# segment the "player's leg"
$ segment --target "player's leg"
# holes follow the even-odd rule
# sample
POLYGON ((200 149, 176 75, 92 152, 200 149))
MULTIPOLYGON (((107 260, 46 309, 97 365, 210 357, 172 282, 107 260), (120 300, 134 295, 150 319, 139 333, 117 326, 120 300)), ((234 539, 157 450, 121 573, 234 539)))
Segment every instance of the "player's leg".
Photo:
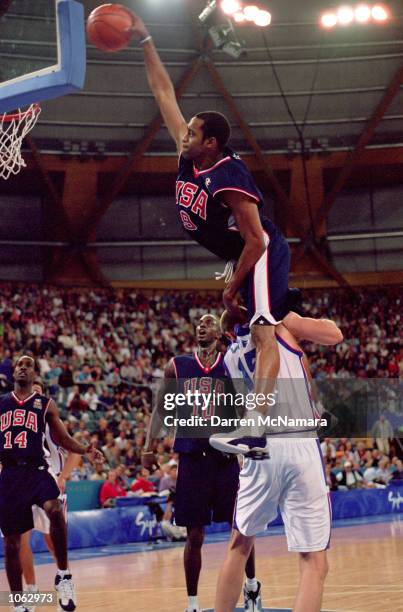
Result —
POLYGON ((21 535, 20 552, 20 560, 22 569, 23 577, 25 581, 27 588, 36 586, 36 581, 33 555, 30 543, 31 531, 28 531, 21 535))
POLYGON ((42 506, 50 522, 50 537, 53 544, 57 567, 57 571, 55 579, 55 588, 58 594, 58 610, 71 612, 76 609, 76 599, 75 586, 73 582, 71 573, 68 567, 67 536, 67 526, 64 515, 62 503, 59 499, 52 499, 44 502, 42 506))
POLYGON ((327 550, 315 552, 300 553, 299 558, 300 578, 296 597, 293 610, 295 612, 320 612, 321 608, 325 578, 328 572, 327 550))
POLYGON ((304 438, 284 440, 277 441, 278 455, 283 456, 285 465, 283 490, 279 506, 283 518, 289 551, 300 553, 300 580, 295 605, 294 612, 320 612, 324 581, 328 570, 326 552, 330 542, 331 528, 331 510, 319 441, 315 439, 304 438))
POLYGON ((246 579, 243 591, 244 599, 244 606, 245 612, 258 612, 262 609, 261 588, 261 584, 256 577, 255 554, 255 547, 253 546, 246 562, 245 571, 246 579))
POLYGON ((33 527, 32 504, 31 500, 33 487, 31 476, 31 470, 20 469, 3 466, 0 476, 0 528, 4 536, 5 568, 11 591, 22 591, 22 569, 20 557, 21 539, 21 534, 30 531, 33 527))
POLYGON ((196 451, 198 452, 179 453, 178 475, 175 498, 175 521, 178 526, 186 527, 188 537, 184 552, 184 564, 188 601, 187 610, 191 612, 200 610, 198 599, 198 584, 202 563, 201 550, 204 539, 204 527, 211 523, 210 493, 213 476, 210 472, 210 462, 207 452, 196 451))
POLYGON ((21 592, 23 590, 22 585, 22 568, 20 558, 21 534, 15 534, 4 535, 4 537, 5 568, 10 589, 10 591, 17 591, 21 592))
POLYGON ((199 610, 198 597, 198 586, 202 563, 201 551, 204 540, 204 527, 187 527, 187 539, 184 551, 184 566, 188 599, 188 606, 187 610, 191 612, 199 610))
POLYGON ((68 570, 67 535, 67 526, 65 520, 61 503, 59 499, 44 501, 43 508, 50 522, 50 537, 53 545, 58 569, 67 572, 68 570))
MULTIPOLYGON (((278 230, 273 230, 271 235, 265 234, 266 250, 250 272, 242 285, 240 292, 247 308, 252 337, 256 350, 256 359, 254 369, 254 393, 267 395, 273 392, 279 369, 279 352, 275 334, 275 327, 280 322, 285 312, 288 290, 288 276, 290 261, 290 255, 287 242, 278 230)), ((210 442, 213 447, 224 452, 241 453, 251 458, 265 458, 266 441, 264 435, 266 427, 261 418, 270 414, 269 402, 258 401, 254 409, 247 412, 248 419, 253 421, 253 426, 240 428, 224 436, 217 434, 211 437, 210 442)))
POLYGON ((49 551, 56 560, 55 550, 52 539, 50 535, 50 533, 45 533, 43 534, 45 542, 49 551))
POLYGON ((243 577, 247 560, 249 556, 254 543, 254 536, 244 536, 235 529, 232 532, 229 546, 225 560, 219 575, 217 586, 215 605, 215 612, 233 612, 241 592, 243 583, 243 577))

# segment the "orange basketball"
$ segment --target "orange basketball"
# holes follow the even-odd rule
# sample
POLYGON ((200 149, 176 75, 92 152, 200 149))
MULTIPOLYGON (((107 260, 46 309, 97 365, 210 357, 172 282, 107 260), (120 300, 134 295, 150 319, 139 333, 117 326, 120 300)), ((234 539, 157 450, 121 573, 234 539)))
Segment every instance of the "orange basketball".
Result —
POLYGON ((89 41, 101 50, 109 52, 115 52, 127 47, 132 37, 132 32, 127 30, 133 25, 133 17, 130 11, 125 7, 119 4, 105 4, 98 7, 92 11, 87 20, 86 30, 89 41))

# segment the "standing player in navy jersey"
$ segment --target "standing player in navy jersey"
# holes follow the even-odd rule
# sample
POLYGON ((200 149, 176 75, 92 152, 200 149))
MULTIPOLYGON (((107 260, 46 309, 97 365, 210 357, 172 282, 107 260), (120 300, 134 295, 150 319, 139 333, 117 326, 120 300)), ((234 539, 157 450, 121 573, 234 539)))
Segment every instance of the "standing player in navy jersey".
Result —
MULTIPOLYGON (((197 594, 201 566, 201 550, 204 539, 205 526, 215 522, 232 522, 239 479, 239 466, 237 458, 233 455, 226 455, 213 449, 209 444, 209 428, 195 429, 190 432, 185 429, 177 430, 174 446, 174 450, 179 453, 179 461, 175 503, 175 524, 187 527, 187 541, 184 552, 184 564, 188 597, 187 612, 200 612, 197 594)), ((208 314, 201 317, 196 329, 196 334, 198 345, 194 353, 172 358, 165 370, 165 383, 158 396, 163 399, 166 392, 184 393, 188 390, 195 391, 199 389, 205 394, 210 392, 225 393, 229 382, 225 372, 223 354, 218 351, 217 343, 221 335, 218 319, 214 316, 208 314)), ((156 460, 151 449, 154 440, 161 436, 161 430, 164 426, 164 416, 171 413, 164 409, 162 402, 158 402, 153 413, 142 458, 143 466, 150 468, 156 460)), ((245 570, 247 577, 244 591, 246 612, 259 612, 261 608, 260 586, 255 577, 254 550, 250 551, 245 570)), ((232 408, 221 407, 215 404, 211 405, 205 410, 200 406, 194 404, 178 408, 177 416, 185 418, 190 416, 201 417, 208 421, 212 414, 223 417, 232 418, 236 416, 232 408)))
MULTIPOLYGON (((59 499, 60 491, 45 459, 43 444, 46 423, 55 442, 67 450, 87 457, 93 461, 100 456, 99 451, 83 446, 70 437, 59 417, 59 413, 54 401, 33 391, 33 383, 38 369, 35 361, 31 356, 23 355, 17 360, 14 370, 14 390, 0 397, 0 460, 2 467, 0 478, 0 528, 4 536, 5 563, 10 592, 22 592, 22 571, 20 557, 21 535, 34 527, 32 506, 36 505, 44 509, 50 522, 50 532, 58 568, 55 580, 59 610, 73 611, 76 607, 75 590, 71 574, 68 568, 66 524, 61 503, 59 499)), ((21 605, 14 607, 17 612, 24 612, 28 609, 21 605)))
MULTIPOLYGON (((50 435, 49 426, 46 424, 45 435, 45 456, 50 468, 57 479, 57 483, 60 490, 59 498, 62 504, 64 515, 67 523, 67 496, 65 492, 65 483, 72 471, 78 464, 81 456, 75 453, 67 452, 62 448, 54 443, 50 435)), ((27 592, 38 593, 38 588, 36 585, 36 580, 33 555, 30 543, 31 535, 31 531, 26 531, 21 538, 20 557, 23 575, 25 582, 27 592)), ((42 533, 47 546, 53 557, 55 557, 53 544, 50 535, 50 522, 45 511, 37 505, 33 506, 34 529, 42 533)), ((33 390, 40 395, 45 395, 45 388, 42 380, 38 377, 34 379, 33 390)), ((30 612, 34 612, 35 609, 31 605, 30 612)))
MULTIPOLYGON (((138 16, 133 15, 134 24, 131 29, 143 47, 147 78, 169 132, 176 144, 179 156, 179 168, 176 186, 176 201, 178 213, 183 226, 191 237, 219 257, 231 263, 232 277, 230 267, 226 268, 227 285, 223 294, 224 305, 229 312, 238 314, 237 292, 241 293, 248 310, 248 316, 256 349, 256 362, 254 386, 255 393, 270 393, 279 370, 279 354, 274 332, 275 325, 282 321, 293 332, 293 320, 287 320, 287 301, 290 258, 288 244, 276 226, 261 213, 263 198, 245 164, 227 145, 230 135, 230 124, 222 114, 210 111, 199 113, 186 123, 177 102, 173 85, 144 24, 138 16)), ((247 452, 264 444, 265 439, 239 440, 243 433, 239 431, 233 437, 234 452, 247 452)), ((256 407, 256 412, 266 414, 267 406, 256 407)), ((257 426, 252 433, 258 437, 264 431, 257 426)))

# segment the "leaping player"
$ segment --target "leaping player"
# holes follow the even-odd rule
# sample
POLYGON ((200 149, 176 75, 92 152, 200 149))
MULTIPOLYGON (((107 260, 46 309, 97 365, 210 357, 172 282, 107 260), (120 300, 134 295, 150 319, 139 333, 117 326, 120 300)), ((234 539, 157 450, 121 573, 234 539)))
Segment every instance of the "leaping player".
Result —
MULTIPOLYGON (((284 522, 289 551, 298 552, 300 556, 300 579, 293 612, 320 612, 324 582, 328 569, 326 552, 330 541, 331 511, 322 455, 316 428, 308 426, 293 428, 271 428, 267 436, 267 447, 270 454, 270 460, 260 461, 246 458, 241 473, 231 540, 218 580, 214 612, 233 612, 241 590, 244 567, 256 535, 266 529, 268 524, 275 519, 279 508, 284 522)), ((277 406, 287 407, 287 417, 304 418, 308 424, 316 413, 311 396, 307 361, 295 337, 281 324, 276 327, 276 338, 280 355, 279 380, 277 406)), ((236 327, 236 339, 226 353, 225 366, 231 378, 244 381, 249 389, 253 379, 255 352, 253 338, 247 325, 236 327)), ((306 339, 325 344, 336 344, 344 338, 337 326, 331 321, 322 319, 312 322, 312 329, 316 330, 313 336, 306 339)), ((233 321, 224 313, 222 320, 222 331, 233 335, 233 321)), ((226 451, 226 440, 214 435, 209 441, 215 448, 226 451)))
MULTIPOLYGON (((227 146, 230 136, 230 126, 224 115, 213 111, 199 112, 187 124, 178 105, 173 85, 153 43, 152 39, 141 18, 133 14, 133 25, 131 29, 143 48, 147 78, 168 130, 176 145, 179 156, 179 167, 176 185, 176 204, 181 223, 190 236, 211 252, 229 263, 226 276, 227 284, 223 294, 224 305, 229 312, 236 315, 239 311, 236 293, 240 292, 247 307, 248 317, 256 353, 256 363, 254 377, 254 389, 256 393, 269 393, 277 377, 279 366, 279 353, 275 336, 275 327, 281 320, 290 331, 294 330, 295 320, 287 315, 288 278, 290 259, 288 244, 274 223, 262 214, 263 197, 246 166, 237 154, 227 146)), ((235 452, 247 453, 260 448, 265 444, 262 427, 256 426, 251 433, 252 437, 245 439, 245 431, 235 431, 232 440, 235 452)), ((257 413, 267 414, 268 406, 258 406, 257 413)))
MULTIPOLYGON (((71 573, 68 567, 67 540, 66 525, 62 505, 59 499, 60 491, 53 476, 49 473, 49 467, 44 454, 43 439, 47 423, 54 441, 68 451, 86 456, 92 461, 103 458, 101 453, 90 446, 85 447, 70 437, 59 417, 59 413, 54 401, 33 391, 33 383, 38 370, 35 360, 31 356, 23 355, 17 360, 14 370, 14 390, 0 397, 0 460, 2 467, 0 478, 0 528, 4 536, 5 564, 8 581, 11 592, 22 592, 22 571, 20 559, 21 534, 34 528, 32 506, 36 505, 43 508, 50 522, 50 532, 58 569, 55 580, 59 610, 71 612, 76 609, 76 595, 71 573)), ((25 605, 15 605, 14 612, 27 612, 25 605)))

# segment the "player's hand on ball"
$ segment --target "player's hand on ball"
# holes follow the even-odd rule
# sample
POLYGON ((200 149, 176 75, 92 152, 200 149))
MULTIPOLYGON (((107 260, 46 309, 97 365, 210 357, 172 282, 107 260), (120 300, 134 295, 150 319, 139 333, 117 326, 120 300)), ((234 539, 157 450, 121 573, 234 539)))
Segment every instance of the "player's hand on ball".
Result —
POLYGON ((148 36, 149 36, 149 33, 142 19, 132 11, 129 12, 131 12, 133 17, 133 21, 132 26, 127 30, 130 30, 138 40, 142 40, 148 36))

